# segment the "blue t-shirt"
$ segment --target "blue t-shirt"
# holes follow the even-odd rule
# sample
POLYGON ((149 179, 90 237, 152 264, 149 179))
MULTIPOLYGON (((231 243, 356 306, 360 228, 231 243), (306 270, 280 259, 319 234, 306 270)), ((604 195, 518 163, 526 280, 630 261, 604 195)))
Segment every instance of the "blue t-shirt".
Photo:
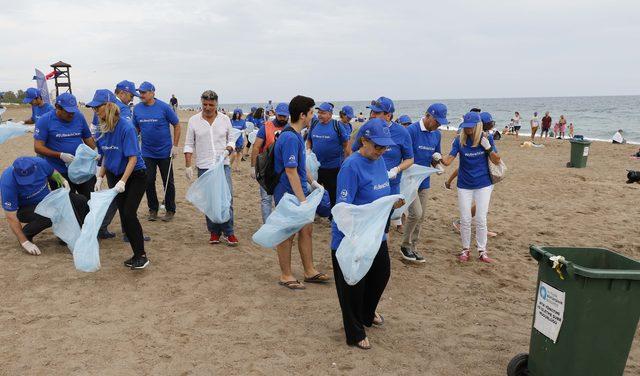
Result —
MULTIPOLYGON (((457 184, 457 188, 468 189, 480 189, 492 185, 489 171, 488 158, 483 147, 479 145, 475 147, 471 146, 473 142, 471 138, 467 138, 467 145, 461 147, 460 139, 457 135, 452 144, 452 149, 449 155, 454 156, 460 153, 460 159, 457 184)), ((492 147, 493 151, 498 152, 491 134, 488 138, 492 147)))
POLYGON ((102 162, 107 170, 117 176, 122 175, 124 172, 128 163, 128 157, 133 156, 137 157, 136 164, 134 170, 138 170, 145 169, 146 167, 142 158, 137 138, 137 132, 129 119, 121 116, 113 132, 104 132, 97 141, 98 151, 103 157, 102 162))
MULTIPOLYGON (((83 139, 91 138, 91 133, 87 123, 82 113, 76 113, 70 122, 66 122, 57 117, 55 111, 50 111, 39 119, 35 126, 34 135, 34 139, 44 142, 46 147, 57 152, 62 152, 74 155, 78 146, 83 143, 83 139)), ((64 174, 67 174, 67 167, 63 161, 59 158, 45 156, 45 158, 50 165, 58 171, 64 174)))
MULTIPOLYGON (((414 157, 412 142, 411 137, 406 128, 394 122, 392 122, 388 125, 390 133, 392 139, 396 145, 389 147, 383 155, 383 157, 388 171, 397 166, 405 159, 410 159, 414 157)), ((360 149, 361 146, 360 139, 368 127, 363 126, 359 130, 356 136, 356 140, 353 142, 352 149, 354 152, 360 149)), ((394 179, 390 180, 390 184, 392 188, 392 194, 399 193, 399 186, 402 174, 400 171, 394 179)))
POLYGON ((351 123, 344 123, 341 121, 339 121, 339 125, 340 124, 346 129, 348 133, 347 133, 350 139, 351 134, 353 131, 353 127, 351 123))
MULTIPOLYGON (((231 120, 232 127, 241 131, 246 129, 246 120, 240 119, 236 120, 231 120)), ((235 147, 238 148, 242 148, 244 144, 244 138, 242 135, 237 139, 235 147)))
POLYGON ((36 170, 37 178, 33 184, 25 185, 20 185, 15 179, 13 172, 14 168, 11 164, 2 174, 0 178, 0 190, 2 201, 2 206, 5 211, 16 211, 21 207, 32 205, 36 205, 46 197, 50 192, 48 185, 48 177, 52 175, 54 170, 44 159, 37 157, 30 157, 36 165, 36 170))
POLYGON ((262 128, 263 128, 265 123, 264 119, 258 118, 251 118, 253 119, 252 121, 254 124, 254 129, 258 129, 259 132, 262 128))
POLYGON ((171 137, 170 124, 175 125, 179 124, 179 120, 176 114, 173 110, 170 105, 155 98, 155 103, 150 106, 141 102, 134 106, 132 121, 135 127, 140 131, 142 144, 142 156, 150 158, 161 159, 170 158, 173 142, 171 137))
POLYGON ((285 192, 294 194, 287 176, 285 172, 285 168, 296 168, 299 176, 304 194, 308 196, 307 183, 306 159, 305 144, 300 134, 294 131, 281 132, 275 143, 274 150, 274 162, 275 172, 280 175, 279 181, 274 191, 274 197, 276 204, 280 201, 285 192))
MULTIPOLYGON (((336 203, 344 202, 355 205, 362 205, 370 203, 382 197, 390 195, 391 191, 386 166, 382 158, 375 160, 371 160, 356 152, 344 161, 337 178, 336 203)), ((344 236, 338 229, 336 225, 332 220, 332 235, 331 248, 334 250, 338 248, 344 236)))
MULTIPOLYGON (((441 133, 439 130, 429 131, 421 130, 421 122, 416 122, 406 128, 411 137, 412 141, 414 157, 414 163, 422 166, 431 167, 432 157, 435 152, 441 153, 441 133)), ((419 187, 419 190, 430 188, 430 177, 426 177, 419 187)))
POLYGON ((132 115, 131 110, 128 105, 124 103, 117 98, 116 99, 116 104, 119 108, 120 112, 120 117, 126 118, 130 120, 132 120, 132 115))
POLYGON ((55 109, 52 105, 48 103, 45 103, 41 106, 32 106, 32 113, 31 120, 35 123, 45 114, 55 109))
POLYGON ((326 123, 317 122, 307 137, 310 137, 313 152, 315 153, 320 164, 320 168, 331 169, 339 168, 344 158, 344 150, 343 143, 349 140, 349 133, 340 122, 334 122, 339 127, 340 135, 336 132, 333 120, 326 123))

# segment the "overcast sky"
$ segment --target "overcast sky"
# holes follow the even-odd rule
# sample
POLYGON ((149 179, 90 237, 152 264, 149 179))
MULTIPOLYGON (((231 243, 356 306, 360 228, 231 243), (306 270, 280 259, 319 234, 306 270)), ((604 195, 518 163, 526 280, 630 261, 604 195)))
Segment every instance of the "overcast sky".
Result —
POLYGON ((62 60, 72 65, 71 73, 74 92, 80 101, 88 101, 96 88, 113 88, 118 81, 127 79, 139 84, 146 80, 155 84, 158 97, 166 99, 173 93, 185 104, 197 102, 201 92, 207 88, 217 91, 223 103, 278 101, 300 94, 328 100, 365 100, 383 95, 396 99, 422 99, 639 94, 640 84, 640 1, 549 0, 521 1, 390 1, 279 0, 209 1, 122 1, 98 2, 67 0, 62 2, 0 0, 0 90, 14 90, 33 86, 33 69, 38 68, 47 74, 51 63, 62 60))

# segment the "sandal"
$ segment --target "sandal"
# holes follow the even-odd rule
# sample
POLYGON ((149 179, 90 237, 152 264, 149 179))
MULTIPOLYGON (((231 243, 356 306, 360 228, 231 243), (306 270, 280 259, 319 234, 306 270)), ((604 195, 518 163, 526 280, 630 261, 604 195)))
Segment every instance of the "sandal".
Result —
POLYGON ((367 339, 367 338, 364 339, 350 346, 356 347, 363 350, 367 350, 371 349, 371 345, 365 345, 361 344, 363 341, 367 339))
POLYGON ((324 273, 320 272, 313 276, 308 278, 305 277, 304 282, 311 283, 325 283, 329 281, 331 279, 324 273))
POLYGON ((278 284, 292 290, 303 290, 307 288, 303 285, 297 280, 292 280, 294 281, 279 281, 278 284))
POLYGON ((378 327, 382 327, 383 326, 385 321, 384 317, 380 314, 379 313, 375 313, 376 317, 375 316, 372 322, 373 325, 378 327), (380 321, 376 322, 376 319, 378 316, 380 321))

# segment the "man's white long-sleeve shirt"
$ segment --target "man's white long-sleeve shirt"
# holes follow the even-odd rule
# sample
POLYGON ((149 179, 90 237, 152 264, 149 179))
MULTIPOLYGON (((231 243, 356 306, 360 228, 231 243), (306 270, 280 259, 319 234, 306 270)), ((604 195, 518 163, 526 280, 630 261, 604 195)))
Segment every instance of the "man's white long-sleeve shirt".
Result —
MULTIPOLYGON (((233 129, 231 122, 228 116, 219 112, 212 124, 203 118, 201 111, 189 119, 187 132, 184 149, 185 153, 195 153, 195 166, 200 169, 210 169, 214 164, 217 157, 226 154, 225 148, 230 147, 235 148, 235 140, 231 140, 233 129)), ((224 164, 229 166, 229 158, 225 157, 224 164)))

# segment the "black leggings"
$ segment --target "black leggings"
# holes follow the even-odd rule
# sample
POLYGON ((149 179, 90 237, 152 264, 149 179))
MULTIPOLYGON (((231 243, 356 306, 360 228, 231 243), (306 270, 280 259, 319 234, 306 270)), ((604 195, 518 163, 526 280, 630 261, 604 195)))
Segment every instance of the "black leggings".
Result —
POLYGON ((331 207, 332 209, 336 202, 337 178, 340 168, 328 169, 319 168, 318 173, 318 182, 328 191, 331 203, 331 207))
MULTIPOLYGON (((22 229, 24 234, 30 242, 34 237, 44 230, 52 226, 52 221, 48 218, 35 213, 35 209, 37 205, 30 205, 28 206, 20 207, 17 212, 17 217, 20 222, 26 224, 22 229)), ((82 227, 85 218, 89 211, 87 200, 84 196, 70 192, 69 196, 74 213, 79 224, 82 227)))
POLYGON ((387 242, 383 241, 374 259, 372 266, 365 276, 354 286, 348 285, 345 280, 336 257, 336 250, 332 250, 332 260, 334 272, 334 278, 339 301, 342 312, 343 322, 346 338, 347 345, 354 345, 366 338, 365 327, 371 327, 374 319, 377 306, 385 289, 390 276, 390 261, 388 251, 387 242))
MULTIPOLYGON (((133 171, 126 183, 125 191, 117 195, 115 199, 123 222, 122 226, 135 256, 140 256, 145 255, 143 232, 142 227, 137 217, 137 211, 143 196, 145 192, 147 175, 145 169, 133 171)), ((123 175, 117 176, 107 170, 106 174, 109 187, 113 188, 123 175)))
POLYGON ((90 193, 93 192, 96 182, 96 177, 94 176, 87 181, 81 184, 75 184, 69 179, 68 174, 60 174, 65 178, 69 184, 70 190, 72 193, 76 193, 82 195, 88 200, 90 200, 90 193))

